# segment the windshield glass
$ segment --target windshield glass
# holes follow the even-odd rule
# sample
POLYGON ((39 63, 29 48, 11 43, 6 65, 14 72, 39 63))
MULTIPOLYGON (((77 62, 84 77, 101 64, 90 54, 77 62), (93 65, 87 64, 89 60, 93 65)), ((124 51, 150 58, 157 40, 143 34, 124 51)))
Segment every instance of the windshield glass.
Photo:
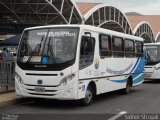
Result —
POLYGON ((76 46, 78 34, 78 29, 37 29, 35 30, 29 30, 24 32, 21 42, 18 58, 19 62, 23 63, 36 64, 59 64, 67 62, 73 60, 75 57, 76 46))
POLYGON ((157 46, 153 45, 155 46, 147 45, 149 46, 145 46, 146 52, 146 57, 147 63, 152 63, 159 62, 160 60, 160 46, 157 46))

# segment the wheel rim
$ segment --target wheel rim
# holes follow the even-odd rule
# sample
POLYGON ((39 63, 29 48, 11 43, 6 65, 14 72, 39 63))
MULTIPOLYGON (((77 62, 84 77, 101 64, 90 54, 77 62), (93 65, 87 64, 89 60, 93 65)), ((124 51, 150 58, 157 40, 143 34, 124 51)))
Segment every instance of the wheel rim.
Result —
POLYGON ((86 91, 86 95, 85 99, 86 103, 90 103, 92 99, 93 96, 91 91, 89 89, 86 91))

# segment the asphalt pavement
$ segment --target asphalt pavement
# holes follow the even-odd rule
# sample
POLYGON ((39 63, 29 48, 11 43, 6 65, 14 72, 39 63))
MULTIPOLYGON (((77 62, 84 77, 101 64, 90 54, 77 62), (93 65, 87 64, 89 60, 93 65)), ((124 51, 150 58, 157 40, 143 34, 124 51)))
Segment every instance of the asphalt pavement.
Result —
POLYGON ((76 101, 68 101, 48 100, 42 100, 38 102, 34 102, 36 101, 32 99, 30 99, 25 102, 4 107, 0 107, 0 113, 21 114, 72 114, 101 114, 116 115, 120 113, 129 113, 138 114, 143 113, 148 114, 156 114, 160 113, 160 81, 156 81, 152 80, 154 81, 148 81, 139 86, 135 87, 134 86, 129 94, 124 94, 120 91, 118 91, 107 93, 102 95, 96 96, 95 100, 91 105, 87 106, 80 106, 78 102, 76 101))

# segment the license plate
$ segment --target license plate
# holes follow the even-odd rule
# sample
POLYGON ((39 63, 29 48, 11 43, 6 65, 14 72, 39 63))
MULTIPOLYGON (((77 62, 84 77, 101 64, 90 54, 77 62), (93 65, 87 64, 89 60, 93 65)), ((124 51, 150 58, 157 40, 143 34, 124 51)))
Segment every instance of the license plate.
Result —
POLYGON ((45 88, 43 87, 35 87, 35 91, 38 92, 42 92, 40 93, 45 92, 45 88))

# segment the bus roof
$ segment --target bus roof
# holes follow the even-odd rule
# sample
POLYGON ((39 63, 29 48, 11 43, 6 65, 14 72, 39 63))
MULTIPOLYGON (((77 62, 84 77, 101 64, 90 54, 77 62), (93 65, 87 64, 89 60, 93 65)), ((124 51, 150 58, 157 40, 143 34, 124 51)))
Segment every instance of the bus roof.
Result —
POLYGON ((100 32, 98 33, 112 35, 121 37, 135 40, 140 41, 144 42, 142 41, 144 41, 143 38, 131 35, 118 32, 106 29, 93 26, 89 25, 48 25, 46 26, 39 26, 27 28, 25 30, 39 29, 50 28, 54 28, 52 27, 56 28, 65 27, 70 27, 75 28, 73 27, 78 28, 76 27, 83 29, 87 31, 100 32))

